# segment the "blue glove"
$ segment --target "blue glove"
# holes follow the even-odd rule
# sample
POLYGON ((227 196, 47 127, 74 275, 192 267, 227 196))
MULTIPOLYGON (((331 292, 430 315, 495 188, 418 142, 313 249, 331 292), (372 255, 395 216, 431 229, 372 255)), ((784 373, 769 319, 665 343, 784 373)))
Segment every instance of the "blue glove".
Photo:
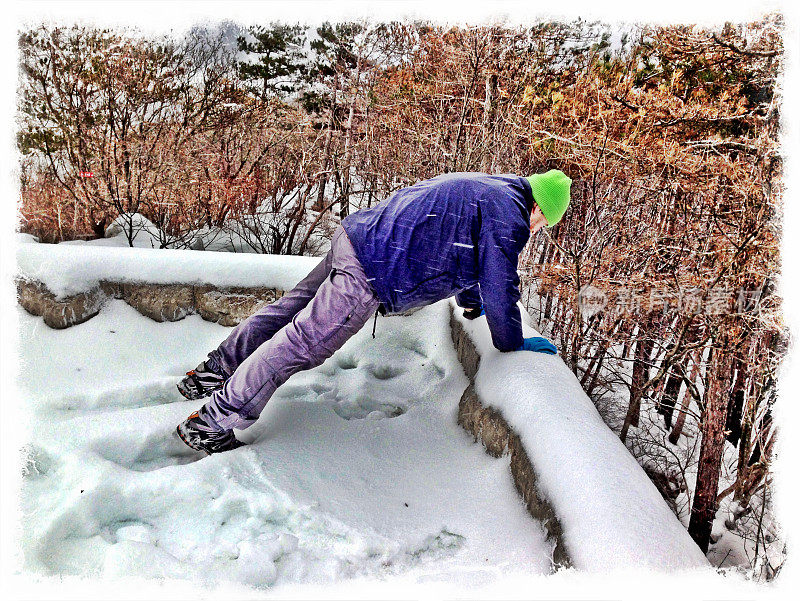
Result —
POLYGON ((525 350, 537 352, 541 352, 554 355, 558 352, 556 347, 548 340, 542 337, 533 337, 529 338, 524 338, 523 344, 516 351, 525 350))

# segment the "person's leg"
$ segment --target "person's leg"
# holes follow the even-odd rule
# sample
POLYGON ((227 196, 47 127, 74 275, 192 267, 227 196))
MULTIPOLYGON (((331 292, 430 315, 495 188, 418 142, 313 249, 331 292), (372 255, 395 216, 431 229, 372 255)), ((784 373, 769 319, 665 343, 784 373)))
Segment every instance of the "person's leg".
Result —
POLYGON ((337 231, 332 242, 333 261, 329 277, 324 280, 311 302, 296 314, 289 323, 247 357, 227 381, 221 390, 216 391, 200 412, 203 418, 222 429, 243 429, 255 422, 274 391, 294 373, 320 365, 338 349, 367 322, 378 306, 379 302, 345 233, 341 226, 337 231))
POLYGON ((322 282, 326 279, 332 268, 332 251, 328 253, 311 272, 291 290, 276 301, 261 308, 235 327, 217 349, 211 351, 208 355, 221 369, 226 377, 234 373, 241 363, 285 325, 312 300, 322 282))

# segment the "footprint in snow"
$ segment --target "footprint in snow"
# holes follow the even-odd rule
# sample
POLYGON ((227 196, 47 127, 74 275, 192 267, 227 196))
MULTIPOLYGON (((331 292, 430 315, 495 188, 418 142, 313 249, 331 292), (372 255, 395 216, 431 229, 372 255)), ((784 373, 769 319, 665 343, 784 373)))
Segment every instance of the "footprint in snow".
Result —
POLYGON ((177 378, 165 377, 155 381, 122 386, 109 390, 93 393, 76 395, 74 394, 54 399, 46 403, 48 410, 59 410, 68 412, 85 411, 102 411, 136 409, 149 407, 177 402, 185 400, 176 389, 177 378))
POLYGON ((405 349, 409 350, 423 358, 428 358, 429 355, 427 354, 426 349, 422 341, 417 339, 409 340, 404 338, 400 346, 405 349))
POLYGON ((394 378, 407 372, 407 368, 389 365, 387 364, 380 364, 376 365, 370 365, 366 366, 366 371, 376 379, 381 380, 388 380, 394 378))
POLYGON ((135 433, 129 433, 127 437, 120 437, 106 438, 96 442, 93 446, 96 453, 105 459, 114 463, 126 469, 139 472, 149 472, 173 466, 189 464, 206 457, 205 453, 195 451, 185 445, 174 432, 157 431, 141 440, 135 433))
POLYGON ((358 361, 354 356, 350 355, 342 355, 337 355, 336 361, 336 365, 339 369, 344 370, 355 369, 358 365, 358 361))
POLYGON ((346 420, 359 420, 363 419, 376 420, 387 418, 394 418, 404 414, 408 408, 400 404, 374 399, 367 396, 360 396, 356 398, 335 399, 329 402, 334 412, 340 417, 346 420))

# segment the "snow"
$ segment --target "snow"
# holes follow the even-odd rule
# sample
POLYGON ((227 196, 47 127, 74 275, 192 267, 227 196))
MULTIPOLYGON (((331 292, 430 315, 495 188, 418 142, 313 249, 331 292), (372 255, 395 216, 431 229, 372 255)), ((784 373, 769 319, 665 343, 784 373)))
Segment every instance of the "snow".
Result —
MULTIPOLYGON (((264 254, 264 248, 271 248, 272 239, 269 233, 271 225, 278 225, 277 217, 267 199, 254 215, 245 215, 226 220, 222 226, 207 226, 173 235, 163 230, 139 213, 123 213, 105 228, 105 238, 79 239, 59 242, 60 245, 89 246, 160 249, 188 249, 226 252, 264 254)), ((314 228, 305 244, 304 250, 308 255, 323 255, 330 246, 331 227, 335 222, 326 213, 314 228)), ((17 243, 38 242, 37 238, 29 234, 16 232, 17 243)), ((307 231, 299 228, 292 249, 296 250, 307 231)))
POLYGON ((26 233, 16 232, 15 237, 17 244, 30 243, 38 243, 39 239, 35 236, 26 233))
POLYGON ((160 248, 159 228, 144 216, 138 213, 121 214, 105 228, 105 238, 86 241, 78 240, 65 242, 61 244, 86 244, 104 246, 118 246, 129 247, 130 243, 125 232, 130 232, 132 242, 134 247, 149 248, 160 248))
MULTIPOLYGON (((26 571, 50 575, 161 577, 265 587, 391 577, 481 584, 551 572, 552 545, 525 509, 512 483, 507 459, 491 459, 456 423, 457 404, 467 382, 452 345, 448 324, 452 300, 442 301, 409 315, 381 318, 373 340, 370 323, 322 366, 295 375, 277 391, 256 425, 237 435, 249 445, 223 455, 200 457, 173 437, 174 427, 201 403, 184 401, 175 388, 176 381, 227 335, 229 329, 192 315, 178 322, 155 323, 121 301, 112 299, 92 320, 65 330, 53 330, 18 307, 21 357, 19 388, 29 414, 23 499, 22 545, 26 571)), ((560 519, 568 552, 577 569, 593 572, 646 567, 664 571, 709 565, 631 454, 607 426, 560 357, 528 352, 500 353, 492 345, 485 318, 461 322, 483 357, 475 384, 481 401, 498 409, 521 438, 536 471, 541 491, 560 519)), ((90 289, 102 281, 264 286, 290 290, 321 258, 123 247, 103 240, 77 244, 39 245, 32 236, 18 235, 17 256, 19 275, 40 281, 61 298, 90 289)), ((539 335, 522 309, 525 336, 539 335)))
MULTIPOLYGON (((457 404, 467 382, 450 340, 448 300, 404 316, 381 317, 373 340, 369 323, 319 368, 295 374, 278 390, 255 425, 237 435, 250 444, 225 454, 200 457, 171 435, 175 426, 201 403, 182 399, 174 384, 226 336, 229 329, 194 315, 177 322, 158 323, 143 317, 121 300, 110 300, 94 319, 64 330, 52 330, 17 306, 20 331, 20 400, 27 407, 26 462, 21 493, 24 572, 52 576, 168 578, 202 586, 230 583, 259 587, 281 587, 395 577, 418 583, 498 584, 510 578, 550 573, 552 548, 539 524, 528 515, 510 480, 508 458, 492 459, 456 423, 457 404)), ((177 251, 155 252, 133 249, 126 252, 171 270, 177 251)), ((206 252, 207 275, 224 264, 206 252)), ((120 267, 121 255, 110 254, 108 260, 120 267)), ((145 268, 133 260, 125 265, 134 271, 145 268)), ((100 279, 106 266, 94 261, 100 279)), ((256 273, 266 279, 268 268, 256 273)))
MULTIPOLYGON (((637 462, 614 433, 607 427, 574 375, 557 355, 527 352, 502 353, 493 347, 485 316, 472 320, 461 318, 461 310, 456 308, 456 314, 482 359, 476 377, 476 391, 482 403, 498 410, 521 439, 538 477, 538 486, 543 496, 552 506, 562 525, 567 551, 577 568, 589 571, 603 571, 631 567, 670 570, 708 566, 708 562, 637 462)), ((532 326, 529 314, 522 308, 524 337, 541 336, 532 326)))
POLYGON ((234 286, 255 287, 261 286, 289 291, 319 263, 321 257, 266 255, 213 252, 186 250, 119 247, 83 244, 46 244, 24 243, 17 245, 17 260, 19 275, 41 282, 59 298, 90 290, 102 280, 129 283, 196 284, 210 284, 220 287, 234 286))

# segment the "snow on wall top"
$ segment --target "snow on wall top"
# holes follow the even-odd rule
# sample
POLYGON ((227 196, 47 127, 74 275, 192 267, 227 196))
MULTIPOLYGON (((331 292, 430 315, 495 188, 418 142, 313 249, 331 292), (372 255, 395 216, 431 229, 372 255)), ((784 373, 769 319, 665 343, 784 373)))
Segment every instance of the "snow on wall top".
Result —
MULTIPOLYGON (((523 351, 503 353, 493 347, 485 316, 471 321, 463 318, 461 310, 454 304, 456 317, 472 340, 481 359, 475 381, 476 391, 482 403, 497 409, 521 440, 538 478, 537 485, 542 495, 552 506, 563 528, 564 543, 576 568, 589 571, 635 568, 671 570, 708 566, 708 561, 663 499, 654 485, 617 436, 608 428, 573 374, 559 356, 523 351)), ((523 323, 524 337, 541 336, 529 323, 523 323)), ((524 322, 530 319, 524 307, 520 306, 524 322)))
POLYGON ((321 257, 307 257, 163 249, 132 248, 86 245, 30 243, 20 239, 17 249, 18 275, 44 283, 52 293, 61 298, 90 290, 102 280, 129 283, 185 284, 191 285, 210 284, 219 287, 264 287, 290 290, 319 263, 321 257))

